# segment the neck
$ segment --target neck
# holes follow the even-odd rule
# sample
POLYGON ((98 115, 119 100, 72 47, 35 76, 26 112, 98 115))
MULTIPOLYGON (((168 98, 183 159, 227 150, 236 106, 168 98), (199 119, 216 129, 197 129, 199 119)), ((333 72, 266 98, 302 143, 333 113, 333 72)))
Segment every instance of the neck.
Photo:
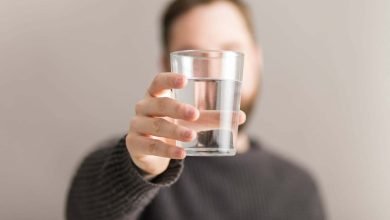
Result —
POLYGON ((243 132, 239 132, 237 136, 237 141, 236 150, 238 154, 244 153, 248 151, 250 147, 250 143, 248 135, 243 132))

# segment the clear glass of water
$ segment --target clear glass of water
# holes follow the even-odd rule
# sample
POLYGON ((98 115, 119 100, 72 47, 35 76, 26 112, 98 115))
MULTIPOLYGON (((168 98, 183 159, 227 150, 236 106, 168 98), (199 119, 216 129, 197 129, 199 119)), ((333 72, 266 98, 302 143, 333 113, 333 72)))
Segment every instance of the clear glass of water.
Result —
POLYGON ((178 101, 192 105, 199 109, 200 113, 199 119, 195 121, 176 120, 176 123, 191 128, 197 132, 197 136, 195 140, 190 142, 178 142, 178 145, 184 148, 188 156, 226 156, 235 155, 236 151, 235 147, 237 138, 239 118, 243 65, 244 55, 238 52, 230 51, 206 50, 184 50, 170 53, 171 71, 185 75, 188 80, 188 84, 182 89, 178 89, 174 91, 174 96, 178 101))

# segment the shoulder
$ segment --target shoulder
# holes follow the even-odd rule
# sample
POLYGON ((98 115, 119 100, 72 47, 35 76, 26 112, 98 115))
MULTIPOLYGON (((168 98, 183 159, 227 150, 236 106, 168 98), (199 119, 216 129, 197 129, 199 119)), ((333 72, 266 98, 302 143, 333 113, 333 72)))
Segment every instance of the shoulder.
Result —
POLYGON ((302 183, 315 184, 315 180, 313 175, 307 168, 295 161, 280 154, 267 149, 263 149, 263 153, 266 161, 267 161, 267 165, 271 172, 273 172, 273 176, 282 182, 287 181, 291 183, 295 182, 298 183, 302 183))
POLYGON ((259 158, 260 176, 266 180, 268 190, 273 191, 276 196, 283 196, 285 199, 290 198, 294 200, 299 198, 308 200, 320 198, 320 191, 315 177, 309 169, 296 161, 272 150, 272 148, 265 145, 261 142, 253 141, 253 144, 259 148, 259 158))
POLYGON ((256 141, 254 144, 258 146, 260 155, 260 160, 259 160, 262 174, 267 176, 267 178, 272 179, 275 183, 279 184, 283 184, 290 187, 299 186, 316 187, 316 181, 313 174, 305 167, 297 162, 281 154, 274 151, 270 148, 256 141))
POLYGON ((323 219, 325 215, 324 214, 323 206, 319 188, 317 183, 312 173, 306 168, 296 162, 270 150, 262 147, 262 163, 264 167, 262 172, 266 172, 265 176, 269 183, 267 187, 268 192, 272 192, 270 196, 273 205, 279 207, 285 207, 286 210, 290 210, 290 214, 298 216, 302 215, 308 217, 300 219, 323 219))

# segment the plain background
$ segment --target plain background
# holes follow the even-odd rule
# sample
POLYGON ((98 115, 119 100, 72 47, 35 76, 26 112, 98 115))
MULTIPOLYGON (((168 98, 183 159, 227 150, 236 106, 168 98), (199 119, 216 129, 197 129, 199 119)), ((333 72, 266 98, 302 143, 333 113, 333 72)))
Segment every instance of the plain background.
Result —
MULTIPOLYGON (((119 0, 113 1, 91 0, 0 0, 0 219, 62 219, 67 189, 72 175, 83 156, 92 149, 95 144, 110 137, 123 134, 127 129, 129 119, 133 114, 132 105, 143 96, 145 88, 159 68, 159 15, 167 0, 139 1, 119 0)), ((279 0, 265 1, 251 0, 250 4, 260 40, 263 46, 265 66, 263 93, 255 115, 249 126, 249 132, 261 139, 276 151, 305 165, 316 177, 322 192, 330 219, 379 220, 390 220, 390 115, 390 0, 305 0, 285 1, 279 0)))

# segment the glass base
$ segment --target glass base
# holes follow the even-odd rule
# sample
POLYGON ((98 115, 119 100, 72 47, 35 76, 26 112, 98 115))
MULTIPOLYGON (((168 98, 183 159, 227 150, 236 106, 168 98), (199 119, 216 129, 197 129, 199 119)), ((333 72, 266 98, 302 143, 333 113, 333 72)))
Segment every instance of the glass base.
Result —
POLYGON ((236 154, 236 150, 234 149, 215 148, 202 148, 196 147, 198 148, 184 148, 187 156, 233 156, 236 154))

